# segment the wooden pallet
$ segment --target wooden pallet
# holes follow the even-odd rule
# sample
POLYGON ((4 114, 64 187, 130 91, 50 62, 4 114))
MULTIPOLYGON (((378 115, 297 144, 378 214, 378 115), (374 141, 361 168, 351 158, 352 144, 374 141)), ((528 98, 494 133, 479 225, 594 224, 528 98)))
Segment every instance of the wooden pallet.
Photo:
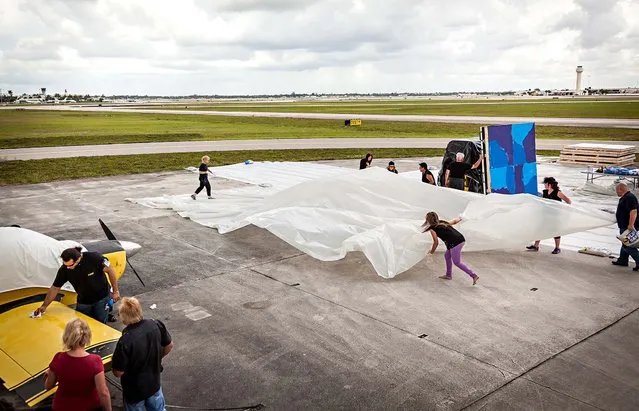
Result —
POLYGON ((564 149, 560 152, 563 154, 591 155, 596 156, 604 156, 613 158, 618 157, 626 156, 635 154, 634 149, 620 151, 596 150, 590 150, 568 149, 564 149))
POLYGON ((574 158, 583 158, 602 159, 609 160, 613 161, 619 159, 634 158, 635 154, 633 153, 620 156, 613 156, 604 153, 602 154, 577 153, 570 153, 572 152, 567 153, 563 151, 560 154, 560 156, 574 158))
POLYGON ((572 156, 560 155, 559 163, 576 164, 590 165, 613 166, 626 166, 634 164, 635 160, 635 156, 634 155, 614 159, 610 158, 603 157, 585 156, 572 156))
POLYGON ((560 154, 560 163, 611 166, 625 166, 632 165, 635 160, 635 152, 636 150, 634 146, 630 146, 603 144, 594 144, 587 143, 564 146, 560 154))
POLYGON ((583 151, 587 150, 600 151, 620 152, 627 151, 635 151, 635 147, 631 145, 602 144, 586 143, 581 143, 579 144, 567 145, 562 148, 565 149, 573 149, 583 151))

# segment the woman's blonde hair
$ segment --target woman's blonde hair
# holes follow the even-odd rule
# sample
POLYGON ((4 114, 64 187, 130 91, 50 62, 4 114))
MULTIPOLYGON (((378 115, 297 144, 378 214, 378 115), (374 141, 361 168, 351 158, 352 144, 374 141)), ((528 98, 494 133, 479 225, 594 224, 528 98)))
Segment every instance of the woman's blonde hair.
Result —
POLYGON ((128 325, 137 323, 142 321, 143 317, 141 305, 137 299, 133 297, 124 297, 121 302, 119 309, 119 315, 121 320, 124 325, 128 325))
POLYGON ((206 155, 202 157, 202 162, 209 161, 210 159, 210 157, 206 155))
POLYGON ((84 319, 76 318, 67 323, 65 327, 62 339, 63 345, 65 349, 70 350, 80 347, 84 348, 90 344, 92 335, 90 327, 84 319))

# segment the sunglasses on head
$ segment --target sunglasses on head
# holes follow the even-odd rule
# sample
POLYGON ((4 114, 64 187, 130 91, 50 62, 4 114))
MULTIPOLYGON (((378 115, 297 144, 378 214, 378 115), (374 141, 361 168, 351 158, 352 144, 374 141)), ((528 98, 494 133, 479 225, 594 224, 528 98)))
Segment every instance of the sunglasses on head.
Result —
POLYGON ((78 264, 79 260, 73 261, 75 260, 71 260, 67 261, 63 261, 63 264, 66 268, 71 269, 75 267, 78 264))

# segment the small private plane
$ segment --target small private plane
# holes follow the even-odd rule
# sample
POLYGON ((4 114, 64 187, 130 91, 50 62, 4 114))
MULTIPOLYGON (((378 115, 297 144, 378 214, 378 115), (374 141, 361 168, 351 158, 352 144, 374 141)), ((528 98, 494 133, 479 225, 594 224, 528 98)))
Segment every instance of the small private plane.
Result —
POLYGON ((80 243, 68 240, 60 241, 40 233, 16 226, 0 227, 0 311, 0 381, 7 390, 15 394, 30 407, 34 407, 53 395, 56 389, 46 390, 44 386, 44 374, 55 353, 63 350, 61 339, 66 323, 77 316, 87 321, 92 331, 92 339, 87 351, 101 356, 106 370, 110 369, 112 355, 121 332, 76 311, 72 307, 76 302, 76 293, 69 284, 62 287, 56 299, 41 317, 32 318, 33 311, 40 306, 62 263, 60 255, 65 248, 81 246, 84 251, 95 251, 104 255, 114 268, 118 279, 123 275, 127 264, 144 285, 140 277, 127 260, 141 248, 138 244, 126 241, 118 241, 106 225, 99 221, 108 239, 80 243))

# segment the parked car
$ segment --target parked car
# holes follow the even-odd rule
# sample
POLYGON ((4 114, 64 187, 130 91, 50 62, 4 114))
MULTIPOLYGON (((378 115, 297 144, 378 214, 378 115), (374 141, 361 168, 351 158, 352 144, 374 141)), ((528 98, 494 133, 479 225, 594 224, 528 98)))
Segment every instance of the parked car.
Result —
MULTIPOLYGON (((465 157, 464 162, 472 165, 481 157, 482 147, 480 140, 473 141, 467 140, 453 140, 448 143, 443 157, 442 164, 437 180, 440 186, 445 186, 445 173, 451 163, 456 161, 456 153, 463 153, 465 157)), ((466 173, 469 182, 468 191, 480 193, 484 193, 483 184, 483 165, 478 168, 470 170, 466 173)))

